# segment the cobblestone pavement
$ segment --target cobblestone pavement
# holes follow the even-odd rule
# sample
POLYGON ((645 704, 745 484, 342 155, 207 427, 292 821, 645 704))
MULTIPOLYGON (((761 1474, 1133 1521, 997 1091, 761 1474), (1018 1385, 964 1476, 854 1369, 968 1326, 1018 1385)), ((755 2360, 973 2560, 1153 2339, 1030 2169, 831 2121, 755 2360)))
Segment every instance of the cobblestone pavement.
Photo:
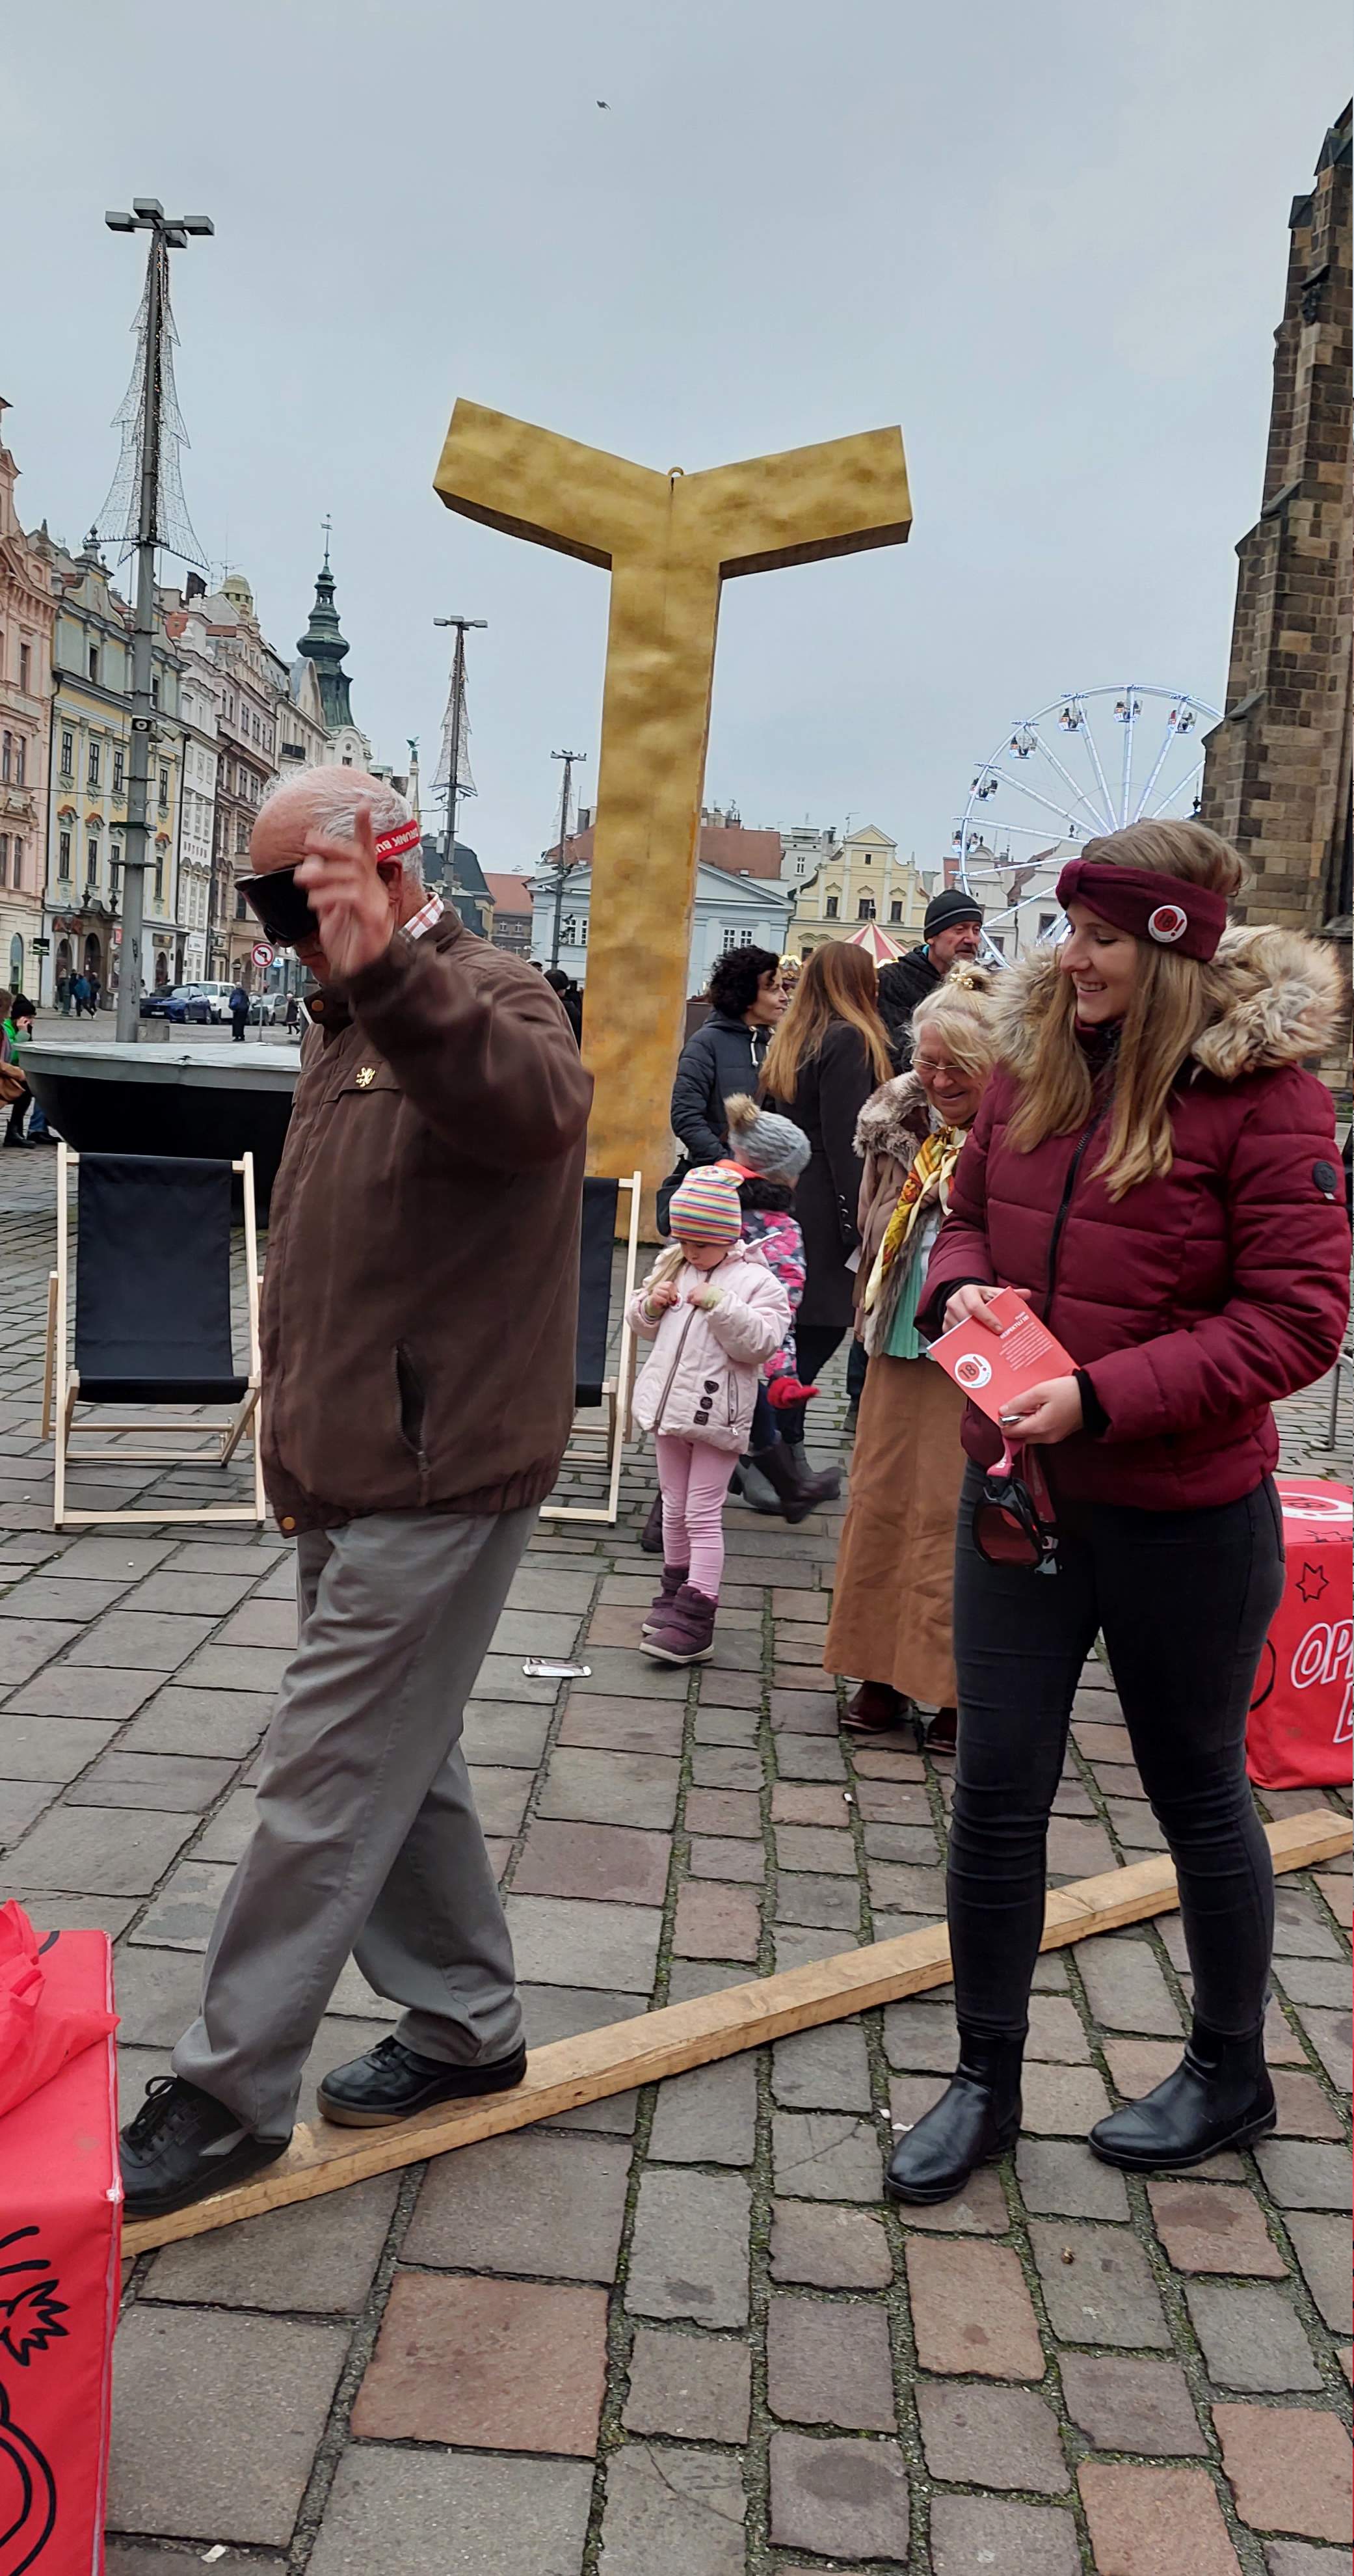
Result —
MULTIPOLYGON (((329 2576, 891 2576, 906 2568, 947 2576, 1349 2576, 1348 1866, 1282 1881, 1270 2045, 1282 2110, 1276 2139, 1182 2180, 1128 2181, 1091 2160, 1083 2133, 1110 2102, 1153 2083, 1177 2053, 1189 1989, 1177 1918, 1086 1942, 1039 1964, 1021 2147, 955 2203, 905 2223, 879 2196, 890 2122, 913 2121, 940 2090, 955 2042, 948 1990, 910 2000, 323 2200, 148 2255, 133 2267, 119 2338, 109 2576, 184 2576, 203 2562, 329 2576)), ((691 1678, 644 1663, 635 1642, 654 1572, 635 1544, 652 1481, 637 1459, 618 1532, 539 1531, 485 1666, 467 1730, 484 1820, 506 1885, 532 2037, 540 2042, 921 1923, 940 1912, 949 1773, 904 1741, 851 1752, 819 1661, 839 1514, 789 1529, 731 1507, 728 1585, 715 1662, 691 1678), (590 1678, 559 1691, 523 1676, 523 1656, 584 1648, 590 1678)), ((36 1410, 54 1162, 41 1153, 0 1156, 0 1242, 6 1321, 0 1375, 0 1829, 6 1882, 43 1924, 98 1923, 117 1938, 125 2101, 134 2105, 192 2009, 211 1914, 248 1827, 252 1767, 294 1627, 288 1552, 277 1537, 147 1530, 53 1536, 36 1410)), ((1158 1846, 1111 1687, 1093 1667, 1080 1694, 1049 1855, 1059 1879, 1129 1861, 1158 1846)), ((309 2076, 369 2043, 389 2016, 350 1965, 321 2030, 309 2076)), ((1323 1463, 1324 1397, 1292 1408, 1293 1462, 1323 1463)), ((1292 1793, 1263 1801, 1272 1816, 1313 1803, 1292 1793)), ((109 1470, 130 1491, 148 1470, 109 1470)))

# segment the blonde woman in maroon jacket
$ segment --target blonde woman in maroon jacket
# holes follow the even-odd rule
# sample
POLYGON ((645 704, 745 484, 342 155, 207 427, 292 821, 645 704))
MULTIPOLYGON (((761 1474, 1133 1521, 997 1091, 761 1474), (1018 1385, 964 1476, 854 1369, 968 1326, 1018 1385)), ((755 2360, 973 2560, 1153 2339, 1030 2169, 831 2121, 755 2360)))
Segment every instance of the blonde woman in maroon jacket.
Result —
POLYGON ((1097 2124, 1090 2143, 1104 2160, 1138 2171, 1191 2165, 1273 2128, 1276 2108, 1261 2044, 1274 1923, 1271 1861, 1245 1776, 1245 1726, 1256 1666, 1284 1580, 1272 1402, 1315 1380, 1337 1356, 1347 1307, 1349 1243, 1330 1094, 1303 1063, 1323 1051, 1340 1007, 1335 969, 1316 944, 1277 930, 1225 930, 1241 864, 1225 843, 1196 823, 1145 823, 1091 842, 1058 881, 1072 935, 1002 980, 999 1061, 954 1177, 950 1208, 921 1293, 922 1330, 981 1318, 997 1285, 1021 1288, 1077 1365, 1026 1394, 1004 1419, 1008 1439, 1044 1468, 1056 1523, 1056 1571, 1028 1559, 985 1483, 1003 1434, 970 1407, 963 1433, 970 1460, 958 1518, 954 1609, 960 1720, 947 1896, 962 2051, 949 2091, 897 2147, 887 2187, 901 2201, 940 2202, 1016 2140, 1028 1998, 1044 1913, 1046 1829, 1083 1660, 1102 1631, 1137 1763, 1175 1861, 1194 1986, 1194 2024, 1181 2066, 1153 2092, 1097 2124))

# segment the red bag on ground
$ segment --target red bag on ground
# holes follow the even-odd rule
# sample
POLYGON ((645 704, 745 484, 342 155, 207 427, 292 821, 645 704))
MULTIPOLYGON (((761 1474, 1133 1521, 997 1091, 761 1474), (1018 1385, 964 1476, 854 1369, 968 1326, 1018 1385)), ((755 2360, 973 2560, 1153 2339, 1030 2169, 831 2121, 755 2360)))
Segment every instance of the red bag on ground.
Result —
POLYGON ((1262 1654, 1247 1728, 1247 1766, 1250 1779, 1263 1788, 1340 1786, 1351 1774, 1351 1651, 1354 1646, 1354 1621, 1351 1614, 1351 1573, 1354 1562, 1354 1498, 1349 1487, 1314 1478, 1281 1477, 1276 1480, 1283 1511, 1287 1581, 1262 1654))
MULTIPOLYGON (((37 1937, 42 1990, 36 2021, 89 2036, 0 2120, 0 2576, 100 2576, 109 2442, 112 2342, 118 2307, 121 2194, 118 2166, 110 1942, 101 1931, 77 1931, 37 1937)), ((11 1934, 14 1916, 31 1931, 18 1907, 6 1907, 11 1934)))

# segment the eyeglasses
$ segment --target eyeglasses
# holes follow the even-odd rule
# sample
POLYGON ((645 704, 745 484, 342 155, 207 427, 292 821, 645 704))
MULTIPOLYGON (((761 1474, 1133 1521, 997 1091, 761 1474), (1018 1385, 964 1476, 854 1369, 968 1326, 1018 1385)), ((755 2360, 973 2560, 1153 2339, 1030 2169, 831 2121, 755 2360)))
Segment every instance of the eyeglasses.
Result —
POLYGON ((987 1475, 973 1511, 972 1532, 975 1547, 988 1563, 1051 1573, 1057 1572, 1057 1529, 1047 1483, 1040 1468, 1023 1449, 1008 1450, 987 1475))
POLYGON ((295 866, 285 866, 264 874, 236 879, 236 887, 258 919, 267 937, 275 945, 294 948, 306 941, 320 938, 320 926, 304 889, 297 884, 295 866))

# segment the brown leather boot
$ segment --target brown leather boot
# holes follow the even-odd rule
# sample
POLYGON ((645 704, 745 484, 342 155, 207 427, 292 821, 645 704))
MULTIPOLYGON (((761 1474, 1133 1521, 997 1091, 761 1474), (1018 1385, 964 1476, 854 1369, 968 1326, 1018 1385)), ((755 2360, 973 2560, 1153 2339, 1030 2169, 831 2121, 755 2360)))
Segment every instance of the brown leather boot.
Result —
POLYGON ((893 1732, 903 1724, 908 1713, 909 1701, 891 1686, 864 1680, 850 1699, 843 1722, 848 1730, 862 1734, 893 1732))

